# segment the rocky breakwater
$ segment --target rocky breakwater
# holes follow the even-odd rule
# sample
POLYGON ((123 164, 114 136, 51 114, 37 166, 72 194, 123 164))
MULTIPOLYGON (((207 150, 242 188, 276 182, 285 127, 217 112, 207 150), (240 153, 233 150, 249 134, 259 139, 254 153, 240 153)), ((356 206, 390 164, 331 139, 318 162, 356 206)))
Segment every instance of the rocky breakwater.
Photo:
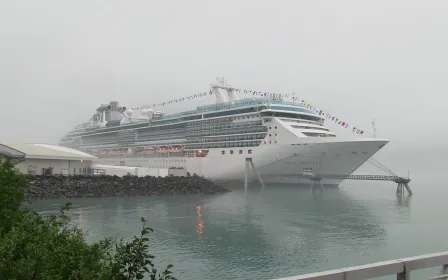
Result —
POLYGON ((58 198, 62 197, 66 198, 75 197, 105 197, 128 196, 158 196, 169 195, 192 194, 221 194, 229 191, 229 190, 216 184, 209 180, 198 176, 186 177, 149 177, 125 176, 121 177, 104 175, 100 176, 35 176, 28 176, 29 186, 25 191, 28 198, 58 198))

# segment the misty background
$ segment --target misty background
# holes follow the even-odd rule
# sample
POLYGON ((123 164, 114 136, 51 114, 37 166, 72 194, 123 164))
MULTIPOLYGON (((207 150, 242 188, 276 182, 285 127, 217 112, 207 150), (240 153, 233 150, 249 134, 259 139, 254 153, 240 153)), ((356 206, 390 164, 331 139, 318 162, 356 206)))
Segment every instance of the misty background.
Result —
MULTIPOLYGON (((448 1, 240 1, 30 1, 2 0, 0 4, 0 113, 1 141, 58 143, 59 139, 76 125, 88 119, 99 104, 117 100, 124 106, 133 107, 165 101, 207 91, 217 76, 224 76, 232 87, 275 93, 293 93, 350 124, 365 130, 365 134, 360 136, 327 120, 326 125, 338 135, 348 137, 372 137, 372 119, 376 119, 377 137, 391 139, 387 147, 391 151, 398 147, 414 153, 418 150, 429 156, 447 152, 444 147, 447 135, 445 106, 448 87, 447 71, 448 59, 448 1)), ((201 99, 159 108, 167 112, 194 108, 198 105, 215 102, 213 95, 201 99)))

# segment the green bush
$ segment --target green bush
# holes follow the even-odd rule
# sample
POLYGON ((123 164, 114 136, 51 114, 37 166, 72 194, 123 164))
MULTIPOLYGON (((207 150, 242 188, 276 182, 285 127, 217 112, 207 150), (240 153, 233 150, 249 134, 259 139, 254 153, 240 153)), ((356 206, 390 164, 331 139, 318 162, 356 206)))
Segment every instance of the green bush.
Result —
POLYGON ((117 241, 108 238, 92 244, 86 243, 85 232, 70 223, 70 218, 64 212, 70 208, 70 203, 66 204, 61 210, 59 214, 46 217, 41 216, 37 212, 21 207, 24 201, 24 189, 28 184, 26 178, 14 168, 14 163, 11 159, 3 158, 0 162, 0 280, 6 279, 67 280, 78 280, 91 279, 110 280, 141 279, 162 280, 175 279, 171 274, 172 265, 168 265, 164 271, 157 271, 152 261, 155 257, 150 254, 147 235, 153 230, 146 226, 146 221, 142 218, 142 230, 139 236, 135 236, 131 242, 126 242, 122 239, 117 241))

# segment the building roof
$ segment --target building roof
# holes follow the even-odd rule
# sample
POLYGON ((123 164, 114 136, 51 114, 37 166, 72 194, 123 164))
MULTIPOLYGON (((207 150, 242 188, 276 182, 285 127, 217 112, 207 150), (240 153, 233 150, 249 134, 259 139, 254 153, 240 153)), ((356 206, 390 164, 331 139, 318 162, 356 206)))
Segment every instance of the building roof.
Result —
POLYGON ((24 158, 25 156, 25 154, 21 152, 11 148, 7 146, 1 145, 0 143, 0 155, 2 155, 6 157, 13 158, 24 158))
POLYGON ((6 156, 10 156, 8 154, 16 155, 15 157, 19 157, 18 155, 22 155, 21 158, 44 159, 71 160, 91 160, 96 159, 96 157, 80 151, 73 149, 59 146, 55 145, 45 144, 39 144, 17 143, 8 143, 0 142, 0 152, 6 156))

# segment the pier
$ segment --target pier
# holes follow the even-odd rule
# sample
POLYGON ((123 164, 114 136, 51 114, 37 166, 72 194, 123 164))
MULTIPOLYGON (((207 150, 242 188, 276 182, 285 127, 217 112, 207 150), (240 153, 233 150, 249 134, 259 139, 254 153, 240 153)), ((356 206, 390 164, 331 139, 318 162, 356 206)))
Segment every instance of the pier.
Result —
POLYGON ((294 176, 298 178, 309 178, 311 181, 311 188, 314 192, 318 187, 322 192, 323 186, 320 181, 323 179, 332 179, 355 180, 359 180, 382 181, 389 181, 397 183, 397 188, 396 195, 403 195, 405 188, 410 196, 411 195, 414 194, 409 186, 411 179, 398 176, 394 175, 393 176, 385 175, 352 175, 330 174, 321 174, 317 175, 309 174, 305 174, 295 174, 294 176))
POLYGON ((425 279, 429 280, 442 279, 446 280, 448 277, 448 251, 437 253, 417 256, 369 264, 320 272, 277 279, 275 280, 356 280, 369 279, 392 275, 396 275, 396 280, 410 280, 411 271, 434 267, 441 267, 439 275, 425 279))
MULTIPOLYGON (((406 189, 409 195, 414 195, 409 185, 411 180, 408 176, 407 178, 399 176, 388 168, 376 160, 371 158, 367 162, 387 172, 392 175, 360 175, 328 174, 301 173, 291 174, 282 174, 282 176, 295 178, 300 179, 309 179, 311 182, 310 187, 313 192, 320 188, 321 193, 324 189, 324 186, 322 185, 321 180, 326 179, 355 180, 382 181, 388 181, 397 183, 397 187, 396 194, 400 196, 404 195, 404 189, 406 189)), ((247 196, 249 169, 249 165, 251 165, 263 189, 265 188, 263 181, 253 162, 252 158, 245 158, 245 164, 244 187, 245 193, 247 196)))

